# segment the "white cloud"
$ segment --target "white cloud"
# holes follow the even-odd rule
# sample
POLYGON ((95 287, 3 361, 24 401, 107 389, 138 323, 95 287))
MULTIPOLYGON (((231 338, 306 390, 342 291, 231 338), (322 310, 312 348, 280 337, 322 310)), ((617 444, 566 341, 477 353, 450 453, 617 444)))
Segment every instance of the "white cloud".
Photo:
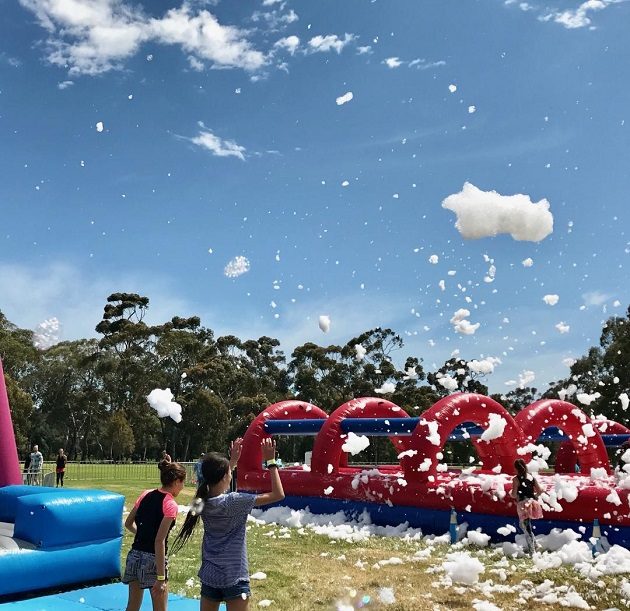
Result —
POLYGON ((246 38, 247 33, 233 26, 222 26, 213 14, 205 10, 194 10, 189 4, 184 2, 181 7, 170 9, 162 17, 154 18, 148 17, 138 8, 124 4, 118 0, 20 0, 21 4, 35 15, 39 23, 48 33, 46 44, 48 61, 53 64, 68 69, 69 73, 93 75, 122 68, 125 60, 136 54, 143 43, 151 42, 180 46, 186 53, 219 67, 236 67, 252 71, 262 67, 267 61, 266 55, 254 48, 246 38))
POLYGON ((75 84, 74 83, 74 82, 70 80, 64 80, 66 81, 59 82, 57 86, 59 90, 63 90, 68 88, 75 84))
POLYGON ((582 297, 586 306, 600 306, 602 305, 611 298, 611 295, 597 291, 593 291, 582 294, 582 297))
POLYGON ((615 0, 588 0, 580 4, 576 9, 550 13, 540 18, 544 21, 552 21, 562 25, 568 29, 576 29, 586 27, 591 25, 591 19, 589 13, 602 10, 611 4, 615 4, 615 0))
POLYGON ((361 55, 366 54, 370 54, 372 51, 372 47, 369 45, 365 46, 358 46, 357 49, 357 54, 361 55))
POLYGON ((391 69, 397 68, 402 65, 403 62, 397 57, 390 57, 385 59, 382 63, 386 65, 391 69))
POLYGON ((245 158, 246 148, 238 144, 232 140, 224 140, 217 136, 200 122, 201 129, 198 135, 189 139, 194 144, 211 151, 213 155, 220 157, 228 157, 233 156, 244 161, 245 158))
POLYGON ((531 201, 529 196, 521 194, 504 196, 494 191, 485 192, 466 181, 461 192, 450 195, 442 203, 442 207, 453 211, 457 217, 455 226, 464 238, 475 239, 495 236, 499 234, 510 234, 514 240, 539 242, 553 232, 553 217, 549 209, 549 202, 545 199, 535 203, 531 201))
POLYGON ((344 47, 355 39, 355 35, 351 34, 345 33, 344 38, 340 38, 336 35, 328 35, 324 36, 318 35, 309 40, 308 44, 312 52, 327 52, 333 50, 340 54, 344 47))
POLYGON ((409 68, 415 68, 419 70, 425 70, 434 68, 444 66, 446 65, 446 61, 442 60, 434 61, 428 61, 424 59, 417 58, 409 62, 408 65, 409 68))
POLYGON ((293 56, 299 46, 300 41, 299 37, 293 35, 291 36, 285 37, 278 40, 274 45, 274 47, 279 48, 284 48, 293 56))
POLYGON ((298 15, 291 9, 287 12, 283 14, 284 4, 279 9, 266 12, 262 11, 258 11, 254 12, 251 18, 253 22, 266 22, 269 29, 273 31, 283 28, 299 19, 298 15))

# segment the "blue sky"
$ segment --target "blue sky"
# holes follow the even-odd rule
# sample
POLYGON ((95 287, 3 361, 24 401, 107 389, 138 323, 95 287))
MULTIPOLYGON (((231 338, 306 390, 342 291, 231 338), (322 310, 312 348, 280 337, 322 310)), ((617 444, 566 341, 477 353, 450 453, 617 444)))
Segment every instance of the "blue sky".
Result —
POLYGON ((598 340, 602 322, 611 314, 623 315, 630 301, 627 279, 630 99, 628 73, 630 4, 622 1, 559 2, 548 4, 493 1, 383 1, 133 2, 109 0, 0 0, 0 219, 0 309, 14 322, 29 329, 54 316, 61 322, 60 339, 91 336, 109 292, 132 291, 149 296, 154 321, 195 313, 218 334, 279 337, 287 354, 300 342, 343 343, 367 328, 387 325, 404 336, 407 354, 423 357, 426 370, 440 365, 456 350, 467 360, 491 356, 501 360, 488 380, 491 391, 505 392, 532 375, 538 389, 567 374, 566 359, 580 356, 598 340), (480 190, 473 202, 477 222, 484 227, 491 194, 527 196, 510 220, 516 227, 546 199, 554 231, 537 242, 504 234, 468 240, 454 224, 458 217, 441 203, 469 182, 480 190), (250 267, 238 277, 227 277, 224 268, 234 257, 246 257, 250 267), (464 308, 475 333, 458 333, 450 320, 464 308), (320 314, 332 319, 327 335, 317 327, 320 314), (558 295, 557 304, 548 306, 543 296, 558 295), (336 102, 351 91, 351 101, 336 102))

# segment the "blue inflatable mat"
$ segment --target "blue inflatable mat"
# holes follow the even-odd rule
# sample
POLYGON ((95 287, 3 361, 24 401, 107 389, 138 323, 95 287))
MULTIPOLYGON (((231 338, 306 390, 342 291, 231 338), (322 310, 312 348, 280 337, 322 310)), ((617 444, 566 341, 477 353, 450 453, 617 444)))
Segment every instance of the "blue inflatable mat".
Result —
MULTIPOLYGON (((120 583, 90 587, 58 594, 9 603, 0 606, 3 611, 124 611, 126 607, 128 591, 128 586, 120 583)), ((199 600, 186 598, 170 593, 168 607, 169 611, 199 611, 199 600)), ((151 600, 149 591, 145 593, 141 611, 151 611, 151 600)), ((221 611, 225 611, 225 605, 221 605, 221 611)))

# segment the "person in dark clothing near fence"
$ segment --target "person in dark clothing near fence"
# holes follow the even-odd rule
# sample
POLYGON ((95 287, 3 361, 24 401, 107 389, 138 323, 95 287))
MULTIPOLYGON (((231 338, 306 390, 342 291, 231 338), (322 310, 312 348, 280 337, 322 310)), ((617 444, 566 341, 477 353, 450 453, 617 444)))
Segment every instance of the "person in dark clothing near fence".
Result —
POLYGON ((64 487, 64 480, 65 470, 67 462, 67 457, 65 454, 63 449, 59 449, 59 451, 56 460, 56 487, 64 487))

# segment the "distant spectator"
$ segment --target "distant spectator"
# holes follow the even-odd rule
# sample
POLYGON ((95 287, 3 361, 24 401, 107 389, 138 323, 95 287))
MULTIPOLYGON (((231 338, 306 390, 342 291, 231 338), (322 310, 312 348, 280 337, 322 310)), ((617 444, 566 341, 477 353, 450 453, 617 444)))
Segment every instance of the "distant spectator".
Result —
POLYGON ((64 487, 64 478, 66 465, 67 461, 67 457, 65 454, 63 449, 59 449, 58 455, 56 459, 56 487, 64 487))
POLYGON ((31 485, 31 474, 30 470, 31 460, 31 454, 27 452, 24 462, 24 467, 23 471, 24 477, 24 481, 27 485, 31 485))
POLYGON ((41 453, 38 448, 38 444, 33 446, 33 451, 30 456, 31 463, 30 463, 31 485, 41 485, 41 475, 43 464, 43 457, 41 453))
POLYGON ((160 459, 158 463, 158 467, 161 471, 163 467, 163 466, 171 463, 172 459, 170 455, 165 451, 167 450, 162 450, 160 459))

